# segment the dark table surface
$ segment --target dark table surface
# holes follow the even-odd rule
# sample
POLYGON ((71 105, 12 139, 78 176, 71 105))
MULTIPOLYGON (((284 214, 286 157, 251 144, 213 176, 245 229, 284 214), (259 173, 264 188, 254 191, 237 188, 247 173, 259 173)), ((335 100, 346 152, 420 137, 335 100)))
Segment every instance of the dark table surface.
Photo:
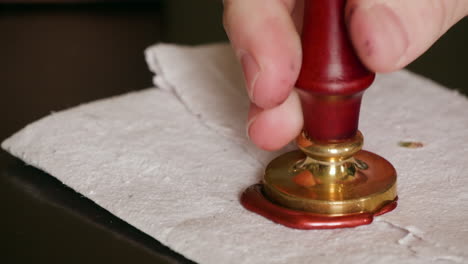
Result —
MULTIPOLYGON (((143 56, 144 48, 159 41, 187 44, 196 44, 227 40, 221 25, 222 7, 220 1, 208 0, 187 1, 179 0, 168 0, 139 3, 118 3, 50 5, 0 5, 0 79, 1 93, 0 140, 4 139, 27 124, 54 111, 58 111, 86 102, 152 86, 150 73, 147 69, 143 56)), ((56 179, 34 168, 25 165, 5 152, 0 150, 0 263, 189 263, 191 262, 98 206, 86 198, 63 185, 56 179)), ((468 94, 468 82, 465 77, 468 59, 468 23, 465 19, 455 27, 426 54, 407 68, 468 94)))

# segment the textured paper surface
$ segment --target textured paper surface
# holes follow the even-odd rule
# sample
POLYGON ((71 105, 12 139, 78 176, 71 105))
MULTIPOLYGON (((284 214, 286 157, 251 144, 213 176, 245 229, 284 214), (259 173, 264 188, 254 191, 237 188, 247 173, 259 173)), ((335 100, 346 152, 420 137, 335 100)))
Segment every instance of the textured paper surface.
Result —
POLYGON ((147 50, 147 59, 151 69, 156 72, 155 85, 162 89, 149 89, 83 105, 48 116, 28 126, 3 142, 2 147, 14 155, 54 176, 106 209, 190 259, 202 263, 468 263, 468 99, 407 71, 378 77, 374 85, 366 92, 362 109, 360 128, 365 136, 365 149, 378 153, 392 162, 399 173, 399 206, 395 211, 375 219, 373 224, 352 229, 307 231, 289 229, 243 209, 238 200, 243 190, 260 179, 265 163, 278 154, 259 151, 246 139, 244 125, 248 102, 239 68, 229 47, 224 44, 198 47, 154 46, 147 50), (398 141, 423 141, 423 148, 411 149, 398 146, 398 141))

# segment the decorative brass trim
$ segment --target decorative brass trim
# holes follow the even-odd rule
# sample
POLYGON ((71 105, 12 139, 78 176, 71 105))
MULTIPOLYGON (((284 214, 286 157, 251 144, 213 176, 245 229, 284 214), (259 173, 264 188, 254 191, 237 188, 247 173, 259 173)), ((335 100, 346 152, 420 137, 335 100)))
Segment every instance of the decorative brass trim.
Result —
POLYGON ((362 150, 363 140, 362 134, 358 132, 354 138, 346 141, 328 143, 328 144, 313 142, 303 134, 298 137, 297 142, 300 150, 286 153, 272 161, 266 169, 263 181, 264 185, 263 191, 266 197, 272 201, 287 208, 332 216, 369 212, 374 213, 388 203, 393 201, 397 197, 396 186, 396 171, 390 163, 378 155, 362 150))

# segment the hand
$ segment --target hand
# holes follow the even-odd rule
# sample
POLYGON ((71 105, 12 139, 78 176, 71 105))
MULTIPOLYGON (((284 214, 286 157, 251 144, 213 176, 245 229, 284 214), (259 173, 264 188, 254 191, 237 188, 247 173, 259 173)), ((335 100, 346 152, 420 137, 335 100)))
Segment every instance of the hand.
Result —
MULTIPOLYGON (((248 119, 247 129, 250 139, 259 147, 268 150, 278 149, 287 144, 299 134, 303 125, 302 115, 299 98, 293 88, 301 66, 301 47, 299 33, 301 29, 303 0, 224 0, 224 25, 233 47, 242 65, 251 104, 248 119)), ((423 53, 443 34, 453 25, 468 14, 468 0, 348 0, 346 11, 346 20, 352 42, 360 59, 373 72, 390 72, 403 68, 423 53)))

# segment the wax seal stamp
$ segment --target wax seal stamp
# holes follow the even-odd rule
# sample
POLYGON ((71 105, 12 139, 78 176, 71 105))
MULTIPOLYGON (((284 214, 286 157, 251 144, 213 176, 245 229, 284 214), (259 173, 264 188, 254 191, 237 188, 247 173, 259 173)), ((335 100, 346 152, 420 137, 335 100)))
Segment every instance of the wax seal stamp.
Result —
POLYGON ((396 188, 396 172, 393 166, 385 159, 373 153, 362 150, 363 136, 358 130, 359 112, 363 93, 373 82, 375 75, 364 67, 355 54, 347 34, 344 18, 344 11, 346 0, 305 0, 304 19, 302 38, 303 56, 302 68, 295 87, 299 89, 304 117, 304 131, 295 139, 299 149, 282 155, 270 162, 265 171, 262 183, 250 187, 242 194, 241 201, 244 207, 271 220, 289 227, 301 229, 316 229, 350 227, 372 223, 373 217, 393 210, 396 206, 397 195, 396 188))

